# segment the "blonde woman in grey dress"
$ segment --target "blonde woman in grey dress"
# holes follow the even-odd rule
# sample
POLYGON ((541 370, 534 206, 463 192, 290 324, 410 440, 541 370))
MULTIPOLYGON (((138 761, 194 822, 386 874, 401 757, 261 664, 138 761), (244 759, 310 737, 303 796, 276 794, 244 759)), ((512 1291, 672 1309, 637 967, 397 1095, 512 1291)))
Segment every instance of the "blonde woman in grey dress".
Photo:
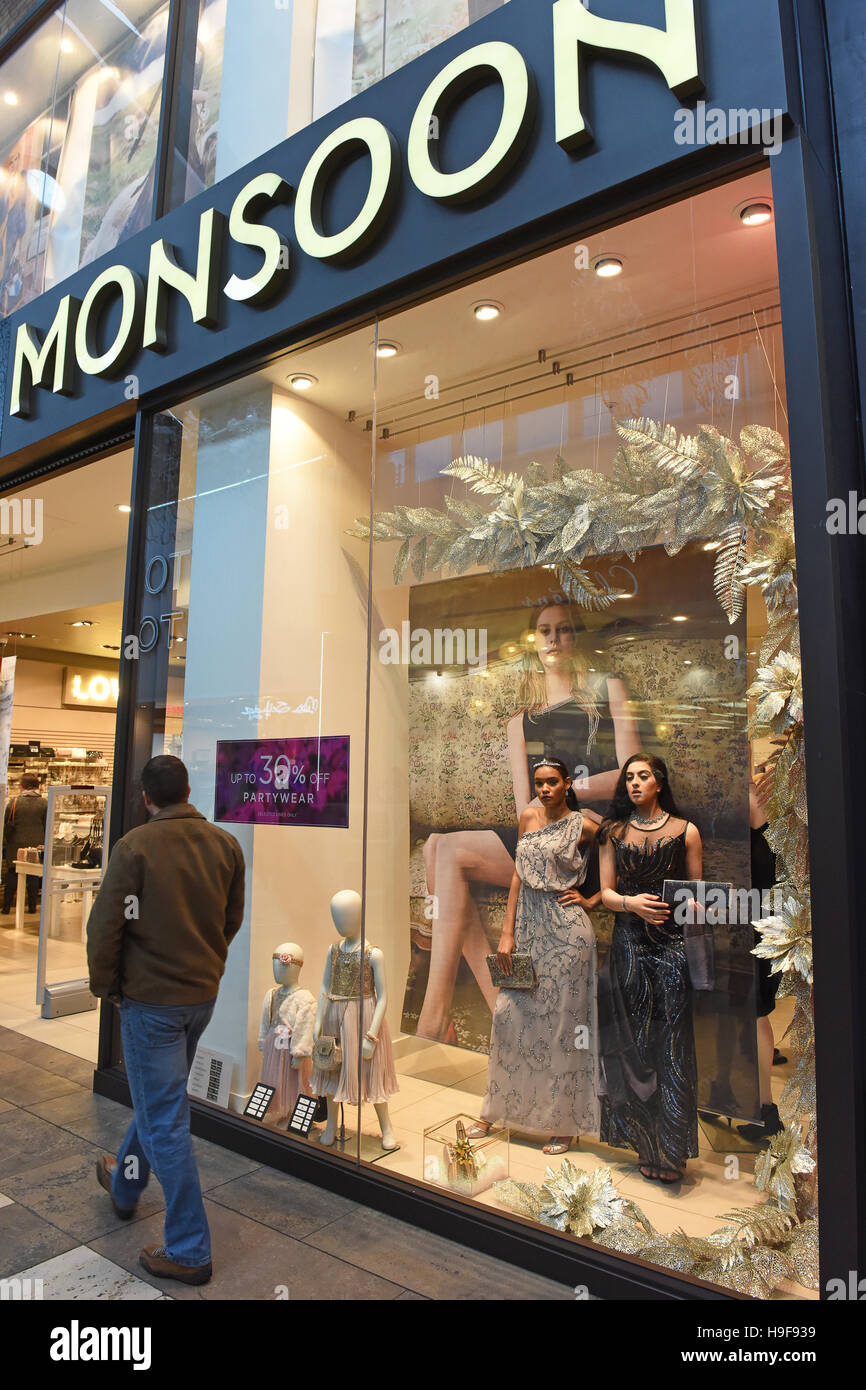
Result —
POLYGON ((533 773, 538 806, 529 805, 520 816, 515 868, 496 960, 505 974, 512 974, 512 953, 530 953, 537 982, 531 990, 500 989, 494 1012, 487 1089, 479 1122, 470 1133, 479 1138, 495 1122, 527 1131, 554 1136, 542 1147, 545 1154, 563 1154, 581 1133, 597 1132, 599 1121, 596 1004, 596 943, 587 911, 597 905, 599 895, 586 899, 578 892, 586 870, 586 851, 597 830, 597 820, 591 812, 578 813, 566 767, 557 761, 537 763, 533 773))

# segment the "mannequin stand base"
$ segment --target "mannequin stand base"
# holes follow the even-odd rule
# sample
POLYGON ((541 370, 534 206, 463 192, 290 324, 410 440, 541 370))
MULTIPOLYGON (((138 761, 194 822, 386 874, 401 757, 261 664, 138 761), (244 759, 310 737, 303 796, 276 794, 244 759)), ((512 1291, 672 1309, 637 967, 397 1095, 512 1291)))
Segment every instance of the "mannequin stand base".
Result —
MULTIPOLYGON (((387 1149, 383 1146, 381 1136, 368 1134, 362 1132, 360 1136, 360 1158, 367 1162, 374 1162, 398 1151, 399 1147, 387 1149)), ((358 1138, 354 1132, 348 1131, 342 1141, 338 1134, 333 1145, 328 1146, 328 1152, 339 1152, 350 1158, 355 1158, 358 1153, 358 1138)))
POLYGON ((699 1113, 698 1121, 699 1126, 712 1150, 718 1153, 756 1153, 760 1151, 760 1145, 749 1141, 736 1130, 736 1121, 730 1128, 725 1117, 713 1115, 709 1112, 699 1113))

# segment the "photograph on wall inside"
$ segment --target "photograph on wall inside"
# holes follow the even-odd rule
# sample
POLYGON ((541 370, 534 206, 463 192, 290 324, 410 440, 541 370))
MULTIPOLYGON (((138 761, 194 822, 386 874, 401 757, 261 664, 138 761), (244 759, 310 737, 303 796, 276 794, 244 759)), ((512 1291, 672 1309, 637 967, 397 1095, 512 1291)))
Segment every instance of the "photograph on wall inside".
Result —
MULTIPOLYGON (((704 878, 749 887, 749 745, 746 731, 746 618, 729 623, 713 593, 714 554, 693 543, 672 557, 660 545, 614 562, 606 556, 588 564, 617 599, 606 611, 594 612, 570 602, 557 585, 555 571, 542 566, 517 572, 478 575, 413 586, 409 605, 410 887, 411 956, 402 1017, 405 1032, 482 1053, 488 1052, 496 996, 486 957, 497 950, 514 866, 519 814, 534 800, 533 769, 541 756, 558 758, 569 770, 580 809, 606 816, 623 763, 635 753, 656 754, 667 763, 681 816, 698 826, 704 844, 704 878)), ((753 938, 750 923, 724 920, 713 925, 713 988, 694 992, 700 1104, 748 1120, 760 1116, 756 1060, 753 938)), ((602 953, 610 942, 613 917, 596 903, 591 918, 602 953)), ((599 893, 598 850, 593 848, 581 894, 591 904, 599 893)))

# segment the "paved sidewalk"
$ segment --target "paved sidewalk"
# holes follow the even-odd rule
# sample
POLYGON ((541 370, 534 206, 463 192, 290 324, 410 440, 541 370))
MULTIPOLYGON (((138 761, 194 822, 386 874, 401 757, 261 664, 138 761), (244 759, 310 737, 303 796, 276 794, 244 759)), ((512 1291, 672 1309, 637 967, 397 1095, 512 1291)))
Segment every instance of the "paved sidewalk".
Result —
POLYGON ((141 1246, 162 1241, 162 1193, 153 1179, 134 1221, 120 1222, 94 1176, 98 1154, 116 1151, 131 1115, 123 1105, 91 1093, 92 1064, 5 1028, 0 1028, 0 1277, 42 1278, 44 1299, 99 1300, 213 1299, 220 1300, 383 1300, 424 1298, 438 1300, 574 1300, 572 1290, 418 1229, 197 1138, 194 1142, 213 1240, 215 1272, 211 1283, 197 1289, 151 1277, 137 1263, 141 1246))

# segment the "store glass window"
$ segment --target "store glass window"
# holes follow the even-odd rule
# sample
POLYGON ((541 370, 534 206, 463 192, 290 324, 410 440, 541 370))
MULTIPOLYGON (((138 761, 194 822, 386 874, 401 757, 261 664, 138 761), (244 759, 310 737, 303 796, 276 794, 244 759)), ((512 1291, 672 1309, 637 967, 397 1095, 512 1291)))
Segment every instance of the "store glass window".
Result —
MULTIPOLYGON (((372 446, 373 327, 279 361, 263 372, 200 396, 155 419, 151 450, 135 735, 135 765, 163 752, 181 756, 189 767, 192 803, 238 837, 247 862, 247 923, 232 951, 205 1045, 230 1059, 233 1105, 242 1109, 260 1080, 276 1089, 265 1118, 285 1130, 299 1095, 311 1095, 314 1011, 330 947, 341 941, 334 916, 359 930, 363 850, 368 571, 366 551, 345 536, 359 511, 369 514, 372 446), (342 890, 348 891, 344 917, 330 901, 342 890), (300 858, 286 860, 287 832, 300 858)), ((341 1152, 356 1156, 361 1127, 347 1102, 341 1152)), ((127 814, 142 818, 133 787, 127 814)))
POLYGON ((108 5, 99 0, 66 0, 3 64, 0 126, 0 316, 6 316, 149 224, 152 219, 155 169, 165 56, 168 4, 144 0, 118 0, 108 5))
POLYGON ((232 1108, 242 1112, 260 1083, 269 1107, 247 1121, 461 1202, 756 1297, 810 1298, 817 1284, 816 1172, 802 708, 781 320, 769 176, 757 172, 518 265, 277 363, 161 416, 148 515, 151 628, 161 627, 159 658, 139 662, 140 754, 178 751, 189 764, 195 804, 241 838, 250 871, 248 930, 233 947, 214 1023, 203 1040, 232 1065, 232 1108), (306 1133, 292 1117, 304 1096, 331 1100, 306 1133))
POLYGON ((402 993, 394 1112, 397 1149, 377 1166, 495 1209, 756 1296, 807 1297, 815 1285, 815 1141, 811 1094, 811 968, 796 946, 809 908, 802 716, 782 335, 769 175, 756 174, 610 229, 380 322, 374 505, 367 860, 367 928, 402 993))
POLYGON ((430 0, 422 6, 401 0, 287 0, 200 0, 187 120, 188 141, 178 145, 185 168, 174 198, 181 202, 208 187, 499 6, 506 0, 430 0), (250 73, 255 72, 256 101, 250 102, 250 73))

